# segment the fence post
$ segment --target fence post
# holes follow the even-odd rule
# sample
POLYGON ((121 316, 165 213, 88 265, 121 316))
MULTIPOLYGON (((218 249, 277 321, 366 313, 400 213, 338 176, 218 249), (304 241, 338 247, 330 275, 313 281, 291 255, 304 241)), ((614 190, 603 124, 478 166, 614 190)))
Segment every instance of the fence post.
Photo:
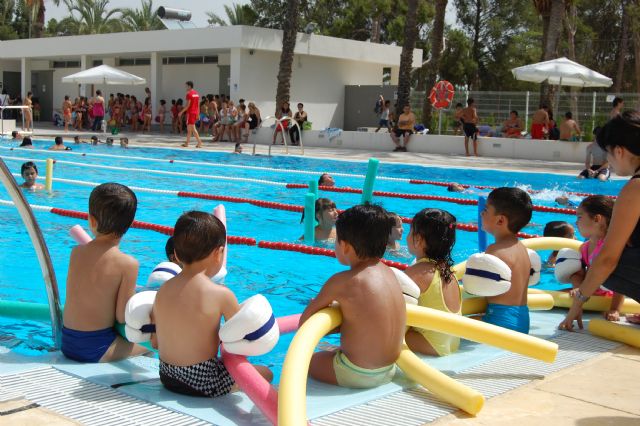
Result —
POLYGON ((525 131, 528 131, 529 109, 529 105, 530 93, 528 90, 526 93, 526 97, 525 116, 525 131))
POLYGON ((592 132, 595 127, 595 123, 596 105, 596 98, 597 94, 594 90, 593 94, 592 113, 592 132))

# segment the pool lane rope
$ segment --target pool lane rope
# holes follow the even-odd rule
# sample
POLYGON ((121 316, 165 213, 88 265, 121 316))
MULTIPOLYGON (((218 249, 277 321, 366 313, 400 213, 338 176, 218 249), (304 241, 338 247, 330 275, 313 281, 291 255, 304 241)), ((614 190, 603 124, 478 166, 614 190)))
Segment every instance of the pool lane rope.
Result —
MULTIPOLYGON (((110 154, 87 153, 68 151, 54 154, 65 156, 73 155, 86 157, 111 158, 163 163, 193 165, 211 167, 264 171, 284 174, 314 175, 318 176, 324 173, 330 174, 333 176, 365 179, 367 175, 336 172, 303 170, 298 170, 275 168, 260 166, 253 166, 224 163, 195 161, 172 159, 159 159, 136 156, 125 156, 110 154)), ((450 186, 452 182, 434 181, 404 178, 399 178, 384 176, 377 176, 378 180, 415 184, 424 184, 445 187, 450 186)), ((470 188, 485 189, 489 190, 497 188, 493 186, 489 186, 462 184, 465 189, 470 188)), ((561 191, 566 194, 585 197, 597 194, 581 192, 561 191)), ((45 153, 51 155, 53 151, 36 149, 30 149, 29 152, 45 153)), ((532 194, 543 192, 543 190, 532 190, 530 189, 526 191, 532 194)), ((15 148, 0 146, 0 149, 13 151, 15 148)), ((606 195, 616 200, 616 195, 606 195)), ((28 158, 23 161, 33 161, 28 158)), ((290 185, 302 185, 300 184, 287 184, 290 185)), ((5 157, 10 159, 13 157, 5 157)), ((280 184, 284 183, 276 182, 280 184)))

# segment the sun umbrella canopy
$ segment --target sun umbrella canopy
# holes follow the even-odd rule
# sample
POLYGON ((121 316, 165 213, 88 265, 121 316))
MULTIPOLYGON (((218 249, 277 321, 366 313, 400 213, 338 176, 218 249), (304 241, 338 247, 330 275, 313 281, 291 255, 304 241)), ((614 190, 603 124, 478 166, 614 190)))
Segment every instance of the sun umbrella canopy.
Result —
POLYGON ((512 73, 517 80, 528 81, 537 83, 541 83, 548 79, 548 84, 578 87, 607 87, 611 86, 613 82, 610 78, 566 58, 562 57, 557 59, 528 65, 512 69, 512 73))
POLYGON ((96 67, 79 72, 62 78, 63 83, 89 84, 122 85, 141 85, 146 83, 145 79, 121 70, 105 65, 101 65, 96 67))

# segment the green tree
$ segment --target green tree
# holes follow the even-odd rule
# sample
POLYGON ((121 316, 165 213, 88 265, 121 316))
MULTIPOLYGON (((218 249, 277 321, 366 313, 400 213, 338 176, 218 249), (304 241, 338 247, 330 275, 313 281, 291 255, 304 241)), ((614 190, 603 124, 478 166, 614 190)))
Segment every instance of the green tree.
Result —
POLYGON ((122 10, 122 24, 124 29, 128 31, 144 31, 161 30, 165 28, 157 14, 157 10, 153 6, 153 0, 141 0, 141 7, 137 9, 126 8, 122 10))
POLYGON ((285 102, 289 102, 290 98, 290 90, 292 71, 292 67, 297 36, 299 15, 299 0, 287 0, 287 18, 283 24, 283 44, 279 66, 279 71, 277 77, 276 106, 276 111, 285 102))
POLYGON ((448 28, 445 34, 445 40, 446 48, 445 48, 440 61, 440 68, 439 73, 441 78, 451 82, 456 86, 465 86, 476 73, 477 64, 471 57, 472 42, 462 30, 448 28))
POLYGON ((10 40, 18 38, 18 35, 12 25, 12 21, 14 16, 15 8, 16 5, 14 0, 0 0, 0 40, 10 40))
POLYGON ((225 26, 230 25, 239 25, 254 26, 258 18, 257 14, 249 4, 242 5, 233 3, 232 6, 224 5, 224 7, 227 18, 226 20, 213 12, 206 12, 208 19, 208 23, 211 25, 225 26))
POLYGON ((398 89, 398 100, 395 114, 400 115, 404 106, 410 104, 411 73, 412 69, 413 55, 418 33, 417 12, 418 14, 418 0, 408 0, 407 5, 407 11, 405 21, 405 31, 404 38, 400 60, 399 78, 398 89))
MULTIPOLYGON (((427 92, 434 86, 438 75, 444 42, 445 17, 448 0, 435 0, 435 15, 432 29, 429 36, 431 43, 430 58, 423 66, 426 70, 426 81, 424 85, 427 92)), ((422 111, 422 123, 431 123, 432 117, 432 110, 431 103, 426 95, 423 100, 422 111)))
POLYGON ((121 31, 123 28, 120 17, 116 15, 121 13, 121 9, 116 8, 108 10, 109 0, 63 0, 69 12, 73 19, 68 21, 72 26, 72 33, 81 34, 97 34, 121 31))

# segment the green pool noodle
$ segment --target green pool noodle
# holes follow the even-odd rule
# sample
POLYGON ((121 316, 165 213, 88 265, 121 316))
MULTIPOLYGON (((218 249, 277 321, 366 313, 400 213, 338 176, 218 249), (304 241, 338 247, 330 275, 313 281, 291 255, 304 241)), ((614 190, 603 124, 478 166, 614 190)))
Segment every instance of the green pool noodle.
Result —
POLYGON ((315 228, 316 224, 315 217, 315 207, 316 195, 312 193, 307 193, 305 196, 304 223, 304 241, 307 243, 315 243, 315 228))
POLYGON ((309 183, 309 193, 313 193, 314 194, 316 199, 318 199, 318 193, 319 195, 318 186, 318 182, 315 180, 310 180, 309 183))
POLYGON ((378 170, 379 160, 375 158, 370 158, 368 163, 368 167, 366 176, 363 188, 362 199, 361 204, 371 203, 373 199, 373 189, 378 170))

